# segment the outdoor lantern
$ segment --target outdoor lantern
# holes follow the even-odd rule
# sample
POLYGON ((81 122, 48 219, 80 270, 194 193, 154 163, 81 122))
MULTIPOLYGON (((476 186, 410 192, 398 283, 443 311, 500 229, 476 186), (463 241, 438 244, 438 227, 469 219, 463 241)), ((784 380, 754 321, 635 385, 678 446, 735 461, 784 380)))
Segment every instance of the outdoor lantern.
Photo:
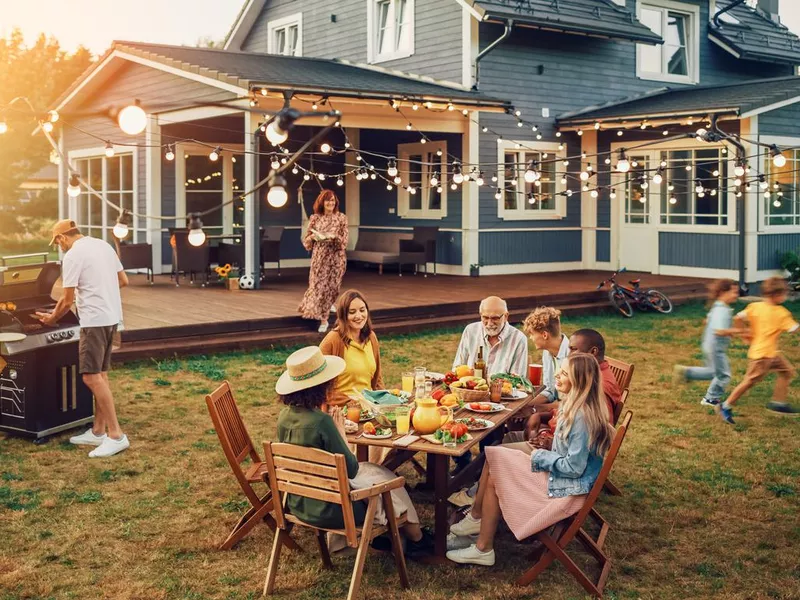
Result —
POLYGON ((123 132, 129 135, 137 135, 141 133, 145 130, 147 123, 147 117, 144 111, 139 105, 138 99, 134 104, 126 107, 121 110, 118 115, 118 123, 123 132))
POLYGON ((113 233, 115 237, 121 240, 127 237, 131 223, 131 213, 127 209, 123 209, 119 216, 113 229, 113 233))
POLYGON ((276 176, 273 181, 271 186, 267 194, 267 201, 269 205, 275 208, 279 208, 285 205, 288 200, 288 195, 285 188, 286 184, 286 180, 281 176, 276 176))
POLYGON ((195 213, 191 215, 190 220, 188 239, 189 244, 196 247, 201 246, 206 240, 206 235, 202 229, 202 222, 199 215, 195 213))
POLYGON ((75 172, 70 175, 69 184, 67 190, 68 196, 72 198, 76 198, 80 195, 81 191, 79 177, 75 172))

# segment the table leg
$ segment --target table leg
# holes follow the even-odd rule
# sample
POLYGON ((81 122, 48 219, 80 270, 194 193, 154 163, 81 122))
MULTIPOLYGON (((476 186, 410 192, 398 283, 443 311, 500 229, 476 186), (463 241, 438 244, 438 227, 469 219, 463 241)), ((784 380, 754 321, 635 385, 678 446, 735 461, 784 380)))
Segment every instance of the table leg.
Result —
POLYGON ((449 529, 448 516, 449 476, 448 468, 449 464, 449 455, 428 454, 428 474, 433 476, 435 511, 435 546, 434 557, 437 562, 446 560, 446 541, 449 529), (433 463, 433 468, 429 467, 433 463))

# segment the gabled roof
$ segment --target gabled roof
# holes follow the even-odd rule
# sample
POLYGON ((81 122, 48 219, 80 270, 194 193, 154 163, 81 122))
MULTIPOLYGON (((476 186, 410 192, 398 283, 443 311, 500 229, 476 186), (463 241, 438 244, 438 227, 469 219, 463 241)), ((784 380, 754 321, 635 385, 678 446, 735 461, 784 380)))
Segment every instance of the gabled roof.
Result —
POLYGON ((186 73, 189 78, 202 77, 208 83, 246 97, 249 89, 264 88, 335 97, 386 99, 412 99, 420 101, 451 102, 460 106, 496 108, 504 110, 512 108, 510 103, 478 92, 440 83, 431 78, 411 75, 375 67, 357 65, 344 60, 295 57, 214 49, 121 41, 117 41, 101 60, 69 88, 56 103, 60 110, 65 102, 72 98, 83 82, 105 65, 108 58, 114 56, 124 59, 126 56, 146 59, 149 64, 179 73, 186 73))
MULTIPOLYGON (((741 59, 789 64, 793 65, 800 64, 800 38, 779 22, 772 20, 768 14, 758 8, 752 8, 745 4, 740 4, 724 14, 734 17, 732 19, 724 18, 719 20, 719 26, 712 20, 709 24, 709 39, 736 57, 741 59)), ((718 11, 730 5, 735 0, 718 0, 717 5, 718 11)))
POLYGON ((663 39, 637 20, 636 16, 631 12, 609 0, 472 0, 472 4, 485 22, 507 22, 510 18, 520 25, 568 33, 602 37, 652 44, 663 44, 663 39))
POLYGON ((720 115, 725 114, 741 118, 755 115, 800 101, 800 76, 785 77, 759 80, 722 86, 707 86, 675 89, 661 88, 642 95, 559 115, 557 119, 558 126, 579 126, 610 121, 677 120, 691 116, 699 119, 711 113, 720 115))

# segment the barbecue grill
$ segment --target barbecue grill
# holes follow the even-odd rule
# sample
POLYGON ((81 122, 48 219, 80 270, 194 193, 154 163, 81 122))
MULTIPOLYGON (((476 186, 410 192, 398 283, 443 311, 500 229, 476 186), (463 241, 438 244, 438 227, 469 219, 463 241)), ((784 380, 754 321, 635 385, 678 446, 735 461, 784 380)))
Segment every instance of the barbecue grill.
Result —
POLYGON ((73 312, 68 312, 55 327, 42 325, 36 317, 35 312, 49 312, 56 306, 51 296, 53 288, 61 273, 60 262, 47 262, 47 253, 0 257, 0 431, 33 438, 38 442, 50 435, 86 424, 93 420, 93 395, 84 383, 78 370, 78 345, 80 329, 78 320, 73 312))

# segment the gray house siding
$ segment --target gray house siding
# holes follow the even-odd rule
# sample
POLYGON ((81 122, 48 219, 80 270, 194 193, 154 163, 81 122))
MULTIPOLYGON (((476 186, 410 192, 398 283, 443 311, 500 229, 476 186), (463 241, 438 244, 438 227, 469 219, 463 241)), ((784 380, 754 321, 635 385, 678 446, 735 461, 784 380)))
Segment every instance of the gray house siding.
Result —
POLYGON ((659 234, 659 264, 664 265, 719 269, 739 269, 738 234, 718 234, 675 232, 661 232, 659 234))
POLYGON ((782 233, 780 234, 763 234, 758 236, 758 253, 757 266, 758 270, 763 270, 780 269, 780 255, 786 252, 796 252, 800 246, 800 233, 782 233))
POLYGON ((581 231, 542 231, 529 232, 511 231, 484 232, 480 233, 480 260, 482 265, 488 266, 493 265, 582 261, 581 231))
POLYGON ((798 103, 759 115, 758 120, 758 130, 760 135, 793 136, 800 136, 800 103, 798 103))
POLYGON ((607 262, 611 260, 611 240, 610 231, 606 230, 598 230, 596 233, 596 251, 595 260, 598 262, 607 262))
MULTIPOLYGON (((359 63, 367 63, 367 0, 341 0, 335 3, 305 2, 301 0, 270 0, 266 4, 243 43, 242 50, 253 52, 268 52, 268 22, 303 12, 302 55, 309 57, 344 59, 359 63)), ((402 59, 378 63, 380 67, 410 72, 450 81, 461 83, 461 8, 452 0, 415 0, 415 43, 413 56, 402 59)))

